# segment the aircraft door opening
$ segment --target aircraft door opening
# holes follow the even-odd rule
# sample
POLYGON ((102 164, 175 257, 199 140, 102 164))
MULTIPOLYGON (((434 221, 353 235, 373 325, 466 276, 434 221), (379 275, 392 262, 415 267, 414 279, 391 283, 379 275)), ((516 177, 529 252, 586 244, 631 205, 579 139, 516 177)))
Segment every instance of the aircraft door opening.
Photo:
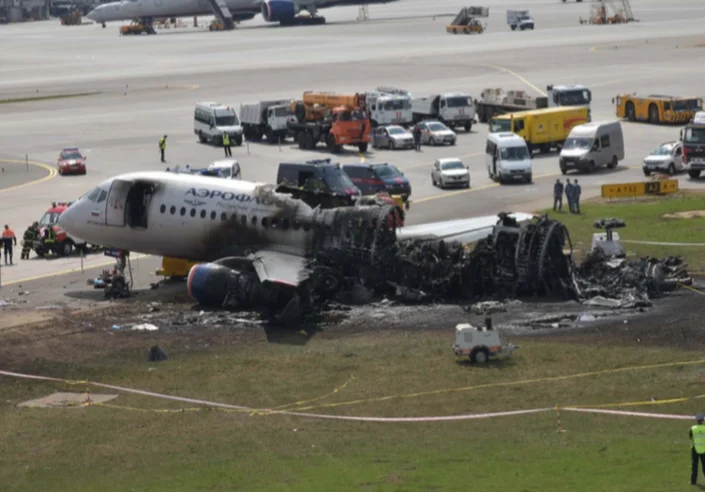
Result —
POLYGON ((111 185, 106 202, 106 210, 105 217, 107 226, 124 227, 126 223, 126 216, 125 211, 128 194, 133 184, 131 181, 118 180, 114 180, 111 185))
POLYGON ((153 183, 137 181, 132 186, 127 195, 126 217, 128 225, 133 228, 147 228, 147 222, 149 206, 155 191, 156 187, 153 183))

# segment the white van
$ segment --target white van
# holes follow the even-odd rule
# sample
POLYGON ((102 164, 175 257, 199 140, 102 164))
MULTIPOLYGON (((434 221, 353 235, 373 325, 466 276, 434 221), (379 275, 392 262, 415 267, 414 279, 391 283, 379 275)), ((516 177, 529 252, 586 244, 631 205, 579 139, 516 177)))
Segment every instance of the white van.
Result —
POLYGON ((574 126, 560 151, 559 163, 562 174, 566 174, 569 169, 584 170, 590 172, 594 171, 597 167, 605 166, 611 169, 615 168, 620 160, 624 159, 625 155, 622 129, 620 121, 599 121, 574 126))
POLYGON ((215 102, 202 102, 196 104, 194 116, 194 132, 198 137, 201 143, 209 142, 213 144, 222 145, 222 139, 223 133, 228 133, 232 144, 238 146, 242 144, 243 138, 243 131, 234 108, 215 102))
POLYGON ((524 139, 513 133, 490 133, 487 138, 486 147, 486 166, 489 178, 500 183, 507 181, 524 181, 528 183, 532 183, 532 177, 531 156, 526 143, 524 139))

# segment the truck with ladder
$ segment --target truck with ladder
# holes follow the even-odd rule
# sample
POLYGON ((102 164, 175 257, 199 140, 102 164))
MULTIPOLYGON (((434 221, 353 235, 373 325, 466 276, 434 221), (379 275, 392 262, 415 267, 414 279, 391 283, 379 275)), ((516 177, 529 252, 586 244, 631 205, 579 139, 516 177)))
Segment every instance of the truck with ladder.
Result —
POLYGON ((487 18, 489 15, 489 7, 463 7, 458 14, 450 24, 446 26, 446 33, 456 34, 460 33, 465 34, 480 34, 484 32, 487 26, 483 26, 477 18, 487 18))
POLYGON ((634 17, 630 2, 630 0, 593 0, 591 3, 589 17, 586 19, 580 18, 580 24, 593 24, 597 25, 618 24, 632 22, 639 22, 634 17))
POLYGON ((329 151, 336 153, 340 153, 345 145, 356 146, 360 152, 366 152, 371 139, 371 123, 367 114, 367 105, 365 93, 358 93, 347 95, 328 92, 315 92, 309 91, 304 93, 301 100, 292 101, 291 108, 294 118, 287 123, 287 127, 301 150, 313 150, 319 142, 325 143, 329 151))

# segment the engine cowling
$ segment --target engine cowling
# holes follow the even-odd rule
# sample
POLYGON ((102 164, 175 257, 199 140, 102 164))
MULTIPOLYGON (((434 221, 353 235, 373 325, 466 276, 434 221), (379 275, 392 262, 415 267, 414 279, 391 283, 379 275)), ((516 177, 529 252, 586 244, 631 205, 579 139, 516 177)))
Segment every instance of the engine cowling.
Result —
POLYGON ((194 265, 190 270, 187 279, 187 284, 188 294, 202 305, 210 307, 222 307, 227 297, 229 279, 234 270, 212 263, 194 265))
POLYGON ((297 12, 296 3, 292 0, 266 0, 262 3, 261 12, 264 20, 268 22, 278 22, 290 20, 294 18, 297 12))

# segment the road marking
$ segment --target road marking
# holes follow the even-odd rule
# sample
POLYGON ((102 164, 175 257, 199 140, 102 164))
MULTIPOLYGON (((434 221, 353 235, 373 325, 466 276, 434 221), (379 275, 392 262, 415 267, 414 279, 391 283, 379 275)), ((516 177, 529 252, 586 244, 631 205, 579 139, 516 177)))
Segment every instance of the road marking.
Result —
POLYGON ((487 67, 495 69, 509 74, 521 81, 528 86, 533 89, 541 95, 547 98, 547 94, 535 85, 533 84, 524 77, 517 73, 511 70, 497 65, 479 64, 475 64, 475 65, 487 67))
MULTIPOLYGON (((412 203, 415 204, 431 201, 439 199, 452 197, 463 194, 484 190, 501 186, 499 183, 491 183, 489 184, 457 191, 415 199, 412 203)), ((562 172, 556 172, 554 173, 547 173, 533 176, 532 180, 554 177, 561 176, 562 172)), ((623 166, 623 168, 630 169, 641 169, 641 166, 623 166)))
POLYGON ((0 163, 17 164, 27 164, 43 168, 49 172, 47 176, 21 184, 13 186, 6 188, 0 189, 0 193, 21 188, 27 186, 38 184, 53 178, 57 174, 56 169, 45 164, 39 162, 33 161, 29 161, 0 159, 0 163))
MULTIPOLYGON (((2 287, 23 283, 70 274, 73 273, 77 273, 81 271, 81 266, 75 268, 48 273, 2 283, 2 287)), ((115 265, 116 261, 106 261, 95 265, 85 266, 83 270, 89 270, 107 266, 115 265)), ((134 260, 149 257, 150 255, 139 254, 139 255, 130 257, 130 260, 134 260)))
MULTIPOLYGON (((428 163, 416 164, 412 166, 407 167, 402 170, 406 171, 416 169, 424 167, 428 167, 430 171, 433 164, 429 162, 428 163)), ((474 153, 463 155, 461 155, 460 158, 467 158, 480 156, 484 155, 484 152, 476 152, 478 153, 474 153)))

